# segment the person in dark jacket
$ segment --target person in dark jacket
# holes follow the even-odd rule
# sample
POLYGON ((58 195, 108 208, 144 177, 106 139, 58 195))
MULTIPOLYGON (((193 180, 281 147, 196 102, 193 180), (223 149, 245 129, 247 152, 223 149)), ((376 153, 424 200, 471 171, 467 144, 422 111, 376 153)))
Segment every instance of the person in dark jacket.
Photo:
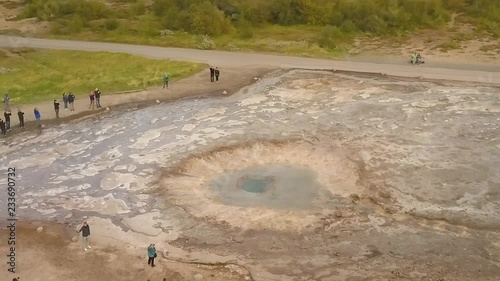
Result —
POLYGON ((56 116, 56 118, 59 118, 59 111, 60 103, 56 100, 55 99, 53 103, 56 116))
POLYGON ((19 120, 20 128, 24 128, 24 113, 25 112, 21 111, 21 109, 18 109, 18 114, 17 112, 19 120))
POLYGON ((151 265, 152 267, 156 266, 154 264, 154 260, 157 256, 155 246, 155 244, 150 244, 150 245, 147 250, 148 254, 148 265, 151 265))
POLYGON ((65 93, 63 93, 63 98, 62 96, 64 107, 64 109, 67 110, 68 108, 68 95, 65 93))
POLYGON ((1 118, 0 121, 0 129, 2 134, 5 135, 6 135, 7 130, 6 129, 5 123, 1 118))
POLYGON ((210 78, 211 82, 214 82, 215 72, 215 71, 214 67, 210 67, 210 78))
POLYGON ((78 231, 78 233, 82 233, 82 245, 85 251, 86 251, 91 248, 89 244, 90 230, 90 228, 86 221, 82 223, 84 224, 83 225, 78 231))
POLYGON ((4 111, 5 122, 6 130, 9 131, 10 131, 11 127, 10 129, 11 118, 10 120, 11 116, 11 112, 10 111, 6 111, 5 113, 4 111))
POLYGON ((217 82, 219 81, 220 71, 219 72, 218 67, 216 67, 214 71, 214 73, 216 81, 217 82))
POLYGON ((74 104, 75 98, 74 94, 70 92, 68 95, 68 101, 70 109, 70 111, 74 111, 74 104))
POLYGON ((101 108, 100 101, 101 93, 99 89, 97 87, 94 92, 95 97, 96 101, 96 106, 97 108, 101 108))
POLYGON ((94 91, 91 91, 89 94, 89 101, 90 99, 89 109, 94 109, 95 105, 95 95, 94 91))

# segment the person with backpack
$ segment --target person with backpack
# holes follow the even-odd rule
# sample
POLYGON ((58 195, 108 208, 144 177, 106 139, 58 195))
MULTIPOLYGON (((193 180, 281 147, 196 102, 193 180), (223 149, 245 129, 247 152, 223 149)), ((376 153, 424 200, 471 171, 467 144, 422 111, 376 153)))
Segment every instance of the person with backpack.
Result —
POLYGON ((220 82, 219 81, 220 72, 217 66, 214 71, 215 78, 216 82, 220 82))
POLYGON ((100 101, 101 93, 99 89, 97 87, 94 92, 96 102, 96 106, 97 108, 101 108, 100 101))

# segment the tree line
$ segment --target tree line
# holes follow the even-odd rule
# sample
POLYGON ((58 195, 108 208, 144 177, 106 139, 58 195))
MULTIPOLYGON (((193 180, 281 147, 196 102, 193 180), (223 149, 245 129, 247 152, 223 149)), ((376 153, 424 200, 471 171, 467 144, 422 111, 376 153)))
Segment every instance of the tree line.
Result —
MULTIPOLYGON (((453 13, 461 13, 473 22, 498 36, 500 21, 500 0, 275 0, 271 1, 265 0, 153 0, 151 5, 146 5, 144 0, 114 0, 128 3, 127 8, 117 8, 97 0, 25 0, 23 17, 36 17, 42 20, 55 20, 63 18, 78 18, 82 25, 90 21, 100 19, 132 19, 139 16, 148 20, 157 28, 214 36, 227 34, 238 30, 243 31, 265 25, 278 25, 283 26, 306 25, 322 27, 335 33, 350 34, 387 35, 414 30, 418 28, 433 28, 442 26, 449 21, 453 13)), ((114 28, 116 24, 108 24, 108 28, 114 28)))

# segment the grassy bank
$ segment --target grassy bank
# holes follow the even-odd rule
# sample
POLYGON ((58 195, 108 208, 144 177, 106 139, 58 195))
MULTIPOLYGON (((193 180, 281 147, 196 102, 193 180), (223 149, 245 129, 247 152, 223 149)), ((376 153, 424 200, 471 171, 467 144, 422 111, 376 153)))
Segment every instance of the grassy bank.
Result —
POLYGON ((120 53, 63 51, 36 51, 28 49, 19 49, 15 50, 0 50, 0 93, 9 92, 13 104, 27 104, 59 98, 63 92, 72 92, 77 95, 87 94, 91 90, 97 87, 104 93, 110 93, 131 90, 142 89, 156 85, 161 85, 163 73, 169 73, 172 81, 189 76, 201 70, 206 66, 197 63, 162 60, 156 60, 120 53))

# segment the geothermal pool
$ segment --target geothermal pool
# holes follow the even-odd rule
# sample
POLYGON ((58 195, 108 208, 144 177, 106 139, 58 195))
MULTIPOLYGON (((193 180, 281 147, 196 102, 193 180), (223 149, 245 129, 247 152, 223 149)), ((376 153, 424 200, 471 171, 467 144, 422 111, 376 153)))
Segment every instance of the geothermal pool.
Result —
POLYGON ((18 135, 0 148, 1 162, 18 169, 20 190, 18 202, 23 218, 77 222, 84 216, 93 218, 93 224, 117 235, 132 244, 143 241, 140 235, 148 235, 148 240, 170 241, 173 246, 181 238, 191 238, 192 248, 201 251, 212 245, 211 251, 217 253, 233 253, 264 280, 290 280, 301 277, 322 280, 339 280, 351 273, 389 278, 394 270, 390 267, 404 268, 416 280, 433 275, 437 267, 425 267, 429 260, 452 278, 487 278, 500 274, 500 219, 500 89, 486 85, 404 80, 378 76, 302 71, 290 71, 271 76, 229 97, 194 99, 119 112, 112 111, 99 117, 47 129, 39 136, 29 133, 18 135), (240 241, 233 245, 236 235, 240 241))

